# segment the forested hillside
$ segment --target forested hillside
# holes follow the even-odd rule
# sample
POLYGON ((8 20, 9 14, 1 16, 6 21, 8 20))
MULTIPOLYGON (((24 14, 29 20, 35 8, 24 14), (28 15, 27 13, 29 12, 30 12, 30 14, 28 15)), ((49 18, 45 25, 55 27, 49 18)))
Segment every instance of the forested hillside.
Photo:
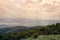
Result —
POLYGON ((29 38, 29 37, 36 38, 40 35, 55 35, 60 34, 60 23, 58 23, 54 24, 45 26, 40 26, 28 27, 30 28, 23 26, 18 26, 14 27, 4 28, 0 29, 0 40, 17 40, 29 38))

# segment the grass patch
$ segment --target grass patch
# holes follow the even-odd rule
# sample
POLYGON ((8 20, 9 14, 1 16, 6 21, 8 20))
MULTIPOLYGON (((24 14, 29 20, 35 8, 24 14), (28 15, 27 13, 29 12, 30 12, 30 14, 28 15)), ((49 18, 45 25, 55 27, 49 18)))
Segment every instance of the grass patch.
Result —
POLYGON ((39 37, 35 39, 31 37, 24 40, 60 40, 60 35, 40 35, 39 37))

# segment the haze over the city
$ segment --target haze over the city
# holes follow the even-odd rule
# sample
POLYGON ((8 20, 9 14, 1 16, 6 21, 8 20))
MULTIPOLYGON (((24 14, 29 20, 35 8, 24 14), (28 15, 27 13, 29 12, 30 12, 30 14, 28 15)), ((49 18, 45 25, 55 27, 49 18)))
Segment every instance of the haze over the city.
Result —
MULTIPOLYGON (((38 25, 40 23, 40 24, 44 24, 47 23, 48 24, 50 23, 50 20, 56 20, 56 22, 60 22, 59 20, 60 20, 60 0, 0 0, 0 24, 19 24, 20 23, 20 25, 25 24, 26 25, 26 23, 27 23, 28 26, 28 23, 32 25, 33 23, 34 25, 38 25), (47 22, 46 21, 40 22, 41 20, 47 20, 47 22), (27 21, 29 20, 29 22, 25 22, 25 19, 27 21), (17 19, 17 22, 16 22, 17 19), (14 19, 16 19, 14 20, 14 19), (44 22, 46 22, 44 23, 44 22), (19 20, 19 21, 18 20, 19 20), (21 21, 20 20, 21 20, 21 21), (20 22, 19 21, 20 21, 20 22), (33 22, 32 21, 33 21, 33 22)), ((52 21, 52 23, 55 23, 55 21, 52 21)))

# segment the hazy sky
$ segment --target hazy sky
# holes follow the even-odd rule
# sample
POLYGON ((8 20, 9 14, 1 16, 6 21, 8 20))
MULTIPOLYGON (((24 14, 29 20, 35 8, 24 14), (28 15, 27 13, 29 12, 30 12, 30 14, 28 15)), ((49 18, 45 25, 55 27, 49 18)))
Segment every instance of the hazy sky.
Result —
POLYGON ((55 20, 60 20, 60 1, 58 0, 0 0, 0 18, 20 18, 33 19, 44 19, 44 20, 48 19, 55 20))

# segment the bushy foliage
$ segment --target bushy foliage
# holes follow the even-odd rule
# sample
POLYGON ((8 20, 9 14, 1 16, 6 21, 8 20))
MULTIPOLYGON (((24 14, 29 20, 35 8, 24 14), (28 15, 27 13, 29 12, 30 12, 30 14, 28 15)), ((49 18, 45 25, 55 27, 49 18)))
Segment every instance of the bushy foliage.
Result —
POLYGON ((40 35, 49 35, 54 34, 52 35, 60 34, 60 23, 56 23, 58 24, 54 24, 45 26, 39 26, 33 27, 27 30, 23 31, 17 31, 15 32, 11 31, 13 32, 9 32, 2 34, 0 34, 0 40, 19 40, 31 37, 36 38, 40 35))

